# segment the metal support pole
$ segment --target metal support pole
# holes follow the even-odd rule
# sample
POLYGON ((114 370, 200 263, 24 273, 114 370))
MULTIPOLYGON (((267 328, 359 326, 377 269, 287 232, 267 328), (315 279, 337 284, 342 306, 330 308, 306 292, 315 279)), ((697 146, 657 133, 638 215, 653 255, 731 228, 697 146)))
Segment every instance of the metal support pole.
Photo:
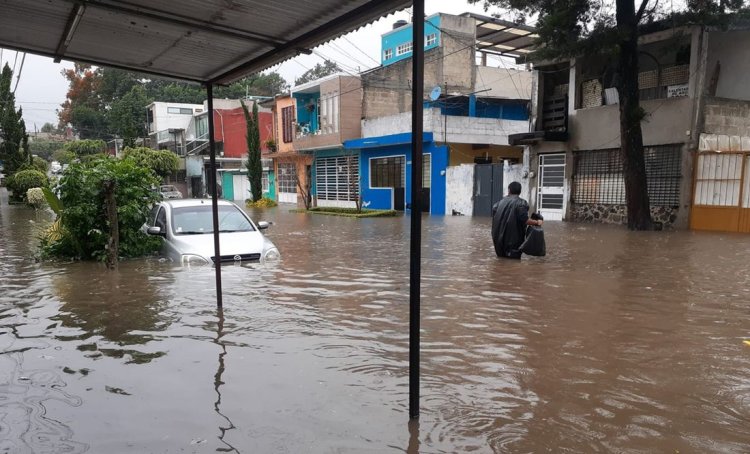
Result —
POLYGON ((213 230, 215 258, 214 263, 215 269, 217 308, 221 309, 223 307, 221 269, 219 230, 218 209, 218 190, 216 159, 216 147, 214 130, 213 88, 211 82, 206 85, 207 94, 208 114, 209 143, 210 149, 210 166, 211 176, 208 183, 213 186, 211 187, 212 207, 213 230))
POLYGON ((421 271, 421 234, 422 206, 421 202, 422 184, 423 131, 424 75, 424 0, 413 0, 413 19, 412 96, 412 172, 410 256, 410 312, 409 345, 409 415, 411 419, 419 418, 419 366, 420 344, 420 293, 421 271))

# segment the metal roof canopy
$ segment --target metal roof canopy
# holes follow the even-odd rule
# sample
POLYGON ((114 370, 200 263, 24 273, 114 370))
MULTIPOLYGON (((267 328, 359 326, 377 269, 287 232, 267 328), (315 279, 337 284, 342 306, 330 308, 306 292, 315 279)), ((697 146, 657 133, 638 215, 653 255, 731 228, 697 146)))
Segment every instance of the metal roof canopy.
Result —
POLYGON ((473 13, 464 13, 463 16, 472 18, 477 21, 477 30, 476 37, 477 43, 476 50, 483 52, 516 58, 522 58, 534 51, 535 41, 539 36, 536 32, 535 28, 527 25, 514 23, 491 17, 473 13))
POLYGON ((225 84, 268 68, 386 15, 411 5, 411 0, 183 0, 177 2, 170 0, 0 0, 0 46, 55 58, 124 69, 200 83, 225 84))
MULTIPOLYGON (((424 17, 424 0, 182 0, 178 2, 163 0, 0 0, 0 46, 55 58, 118 68, 206 84, 209 111, 213 112, 213 84, 225 84, 270 67, 395 11, 413 5, 414 17, 424 17)), ((412 35, 415 48, 412 60, 413 87, 412 94, 412 207, 410 242, 409 331, 409 416, 413 419, 419 416, 420 287, 421 275, 421 210, 423 140, 424 22, 418 21, 413 26, 412 35)), ((220 256, 217 190, 212 190, 213 235, 215 255, 220 256)), ((216 154, 213 115, 208 115, 212 171, 211 183, 216 184, 216 154)), ((221 260, 215 262, 217 307, 223 319, 221 272, 221 260)))

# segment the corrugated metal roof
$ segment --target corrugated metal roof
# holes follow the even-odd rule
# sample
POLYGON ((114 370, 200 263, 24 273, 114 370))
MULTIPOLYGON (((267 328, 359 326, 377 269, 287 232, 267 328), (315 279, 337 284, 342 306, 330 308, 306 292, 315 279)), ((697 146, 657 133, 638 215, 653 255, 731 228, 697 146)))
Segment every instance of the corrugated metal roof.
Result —
POLYGON ((463 13, 464 16, 474 18, 477 22, 477 31, 476 35, 477 43, 477 50, 502 55, 518 58, 526 56, 535 50, 535 42, 539 37, 534 27, 522 24, 518 24, 487 16, 471 13, 463 13))
POLYGON ((228 83, 251 73, 260 71, 393 12, 411 5, 411 1, 398 0, 161 0, 0 0, 0 46, 66 60, 116 67, 198 82, 228 83))

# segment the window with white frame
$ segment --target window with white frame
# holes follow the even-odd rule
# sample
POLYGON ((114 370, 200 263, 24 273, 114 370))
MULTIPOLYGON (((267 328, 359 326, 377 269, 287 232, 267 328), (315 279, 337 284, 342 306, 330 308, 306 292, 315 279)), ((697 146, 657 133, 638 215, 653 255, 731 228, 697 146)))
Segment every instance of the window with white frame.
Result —
POLYGON ((393 49, 385 49, 383 52, 383 60, 388 60, 392 58, 393 58, 393 49))
POLYGON ((295 163, 278 163, 278 191, 281 193, 297 193, 296 174, 296 167, 295 163))
POLYGON ((437 37, 436 33, 431 33, 426 36, 425 43, 425 47, 431 46, 435 44, 437 41, 437 37))
POLYGON ((422 182, 423 180, 422 187, 425 188, 431 188, 431 154, 423 154, 423 167, 422 182))
POLYGON ((265 192, 269 192, 270 188, 269 177, 269 172, 267 171, 263 171, 262 174, 262 192, 267 193, 265 192))
POLYGON ((192 115, 194 111, 190 108, 170 107, 168 107, 166 111, 170 114, 175 114, 192 115))
POLYGON ((359 195, 359 158, 355 155, 343 156, 323 158, 316 159, 316 180, 317 199, 322 200, 347 201, 356 201, 359 195))
POLYGON ((410 41, 408 42, 397 46, 396 52, 396 56, 400 56, 408 53, 412 51, 413 49, 413 43, 414 42, 410 41))

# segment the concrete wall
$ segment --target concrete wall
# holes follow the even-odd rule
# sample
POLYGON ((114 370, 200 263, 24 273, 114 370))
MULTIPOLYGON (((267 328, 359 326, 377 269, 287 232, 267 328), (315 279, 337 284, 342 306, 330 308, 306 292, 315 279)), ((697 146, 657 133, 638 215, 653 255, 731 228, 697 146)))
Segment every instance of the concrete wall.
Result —
POLYGON ((720 98, 706 98, 704 112, 705 116, 703 129, 703 133, 733 136, 750 136, 750 102, 746 101, 720 98))
POLYGON ((475 168, 475 164, 463 164, 461 165, 448 167, 446 170, 446 204, 445 213, 450 216, 454 211, 468 216, 472 215, 473 211, 474 174, 475 168))
POLYGON ((736 30, 732 31, 713 31, 708 33, 708 60, 706 80, 709 86, 715 72, 719 62, 718 81, 716 88, 715 97, 730 98, 742 100, 750 100, 750 84, 748 84, 748 74, 750 74, 750 31, 744 30, 736 30))
POLYGON ((524 70, 510 69, 503 67, 498 68, 485 66, 479 66, 476 68, 477 72, 475 91, 481 91, 487 89, 491 91, 478 94, 478 96, 487 97, 493 97, 511 99, 531 99, 532 87, 532 72, 524 70))
MULTIPOLYGON (((424 118, 424 131, 433 133, 436 141, 445 141, 452 143, 485 144, 508 145, 508 135, 528 131, 528 121, 505 120, 486 118, 450 116, 446 117, 440 114, 440 108, 425 109, 424 118), (447 119, 447 137, 444 133, 447 119)), ((407 132, 411 132, 411 112, 407 112, 373 119, 362 120, 362 137, 375 137, 407 132)))
POLYGON ((153 133, 169 129, 187 129, 191 121, 194 114, 204 111, 204 106, 197 104, 176 103, 156 102, 149 106, 153 113, 153 122, 150 126, 149 133, 153 133), (186 114, 168 113, 168 107, 184 108, 191 109, 192 114, 186 114))
MULTIPOLYGON (((642 125, 644 145, 659 145, 679 143, 689 141, 691 128, 691 114, 693 106, 693 100, 686 98, 679 98, 643 101, 642 106, 648 115, 642 125)), ((608 105, 592 108, 575 110, 569 119, 570 145, 573 149, 588 150, 615 148, 620 146, 619 115, 619 105, 608 105)))
MULTIPOLYGON (((442 28, 450 32, 440 34, 441 46, 425 52, 424 84, 425 92, 429 93, 432 88, 438 85, 445 89, 445 83, 449 92, 459 92, 466 93, 472 91, 476 73, 474 41, 476 32, 474 19, 448 15, 441 15, 442 28)), ((379 67, 361 75, 364 88, 363 117, 369 119, 393 115, 411 110, 412 59, 408 58, 389 65, 379 67)))

